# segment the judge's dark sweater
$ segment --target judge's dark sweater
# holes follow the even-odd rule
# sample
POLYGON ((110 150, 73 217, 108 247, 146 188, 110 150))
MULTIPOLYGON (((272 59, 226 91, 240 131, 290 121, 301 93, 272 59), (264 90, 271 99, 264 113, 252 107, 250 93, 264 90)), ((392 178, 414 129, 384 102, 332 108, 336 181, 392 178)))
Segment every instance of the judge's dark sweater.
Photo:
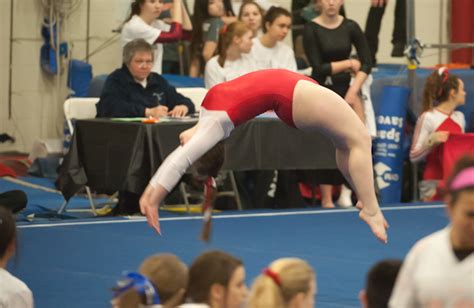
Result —
POLYGON ((145 108, 152 108, 160 105, 167 106, 170 111, 177 105, 184 105, 188 107, 188 113, 195 113, 194 105, 191 100, 176 92, 176 88, 172 86, 160 75, 152 72, 147 78, 147 84, 145 88, 134 80, 125 64, 119 69, 115 70, 112 74, 109 75, 105 83, 100 100, 96 105, 97 109, 97 117, 145 117, 145 108))

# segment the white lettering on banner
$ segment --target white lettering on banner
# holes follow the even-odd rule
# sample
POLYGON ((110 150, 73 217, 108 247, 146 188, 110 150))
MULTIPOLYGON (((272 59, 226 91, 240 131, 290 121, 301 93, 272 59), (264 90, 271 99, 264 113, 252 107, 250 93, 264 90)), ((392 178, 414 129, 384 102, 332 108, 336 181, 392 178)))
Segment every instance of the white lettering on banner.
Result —
MULTIPOLYGON (((390 129, 381 129, 379 128, 377 132, 377 137, 383 140, 391 140, 395 142, 400 142, 400 134, 395 127, 402 128, 403 128, 403 117, 389 116, 385 116, 381 115, 377 117, 377 123, 382 125, 386 125, 395 126, 390 129)), ((390 148, 394 149, 393 147, 390 148)))
POLYGON ((393 128, 389 130, 383 130, 379 129, 377 132, 377 137, 383 140, 393 140, 393 141, 398 143, 400 140, 400 132, 397 132, 395 128, 393 128))
POLYGON ((391 116, 385 116, 381 115, 377 117, 377 122, 380 124, 388 125, 397 126, 400 128, 404 127, 403 126, 403 117, 391 116))
POLYGON ((274 172, 274 176, 270 185, 267 194, 268 197, 273 198, 275 197, 275 193, 277 188, 278 175, 278 171, 276 169, 274 172))
POLYGON ((395 182, 399 181, 399 175, 395 173, 389 172, 393 170, 388 166, 385 164, 381 162, 378 163, 374 165, 374 169, 376 174, 376 182, 379 189, 383 189, 389 187, 391 183, 389 182, 395 182))

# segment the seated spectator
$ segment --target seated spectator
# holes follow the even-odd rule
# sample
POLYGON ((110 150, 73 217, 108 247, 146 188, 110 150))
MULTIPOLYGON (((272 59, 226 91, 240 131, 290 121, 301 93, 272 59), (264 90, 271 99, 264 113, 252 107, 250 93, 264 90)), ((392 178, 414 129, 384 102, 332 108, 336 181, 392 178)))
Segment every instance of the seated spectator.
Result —
POLYGON ((9 259, 15 255, 17 245, 16 232, 16 227, 14 218, 9 210, 0 206, 0 307, 17 307, 28 308, 34 306, 32 293, 25 283, 12 275, 6 269, 9 259))
POLYGON ((194 29, 192 36, 190 49, 191 59, 189 74, 192 77, 200 77, 204 71, 205 65, 215 54, 217 49, 220 30, 227 24, 237 21, 231 5, 230 0, 203 0, 194 2, 194 11, 192 19, 194 29))
POLYGON ((231 3, 232 3, 232 7, 234 12, 239 12, 243 6, 250 2, 252 3, 256 3, 260 8, 266 11, 270 9, 273 6, 279 6, 272 1, 264 0, 258 0, 254 1, 250 0, 232 0, 231 3))
POLYGON ((233 256, 221 251, 208 251, 197 257, 192 264, 189 270, 189 281, 186 293, 186 300, 188 303, 181 306, 182 307, 237 308, 242 307, 247 297, 248 290, 245 284, 245 270, 241 261, 233 256))
POLYGON ((250 72, 257 70, 257 65, 253 58, 249 56, 252 45, 252 31, 242 22, 237 21, 225 28, 226 30, 221 33, 219 41, 219 55, 212 58, 207 62, 205 70, 205 84, 206 88, 210 88, 215 85, 223 82, 231 80, 250 72))
POLYGON ((285 38, 289 31, 291 26, 291 15, 286 9, 279 7, 271 7, 265 15, 263 22, 263 35, 253 39, 253 44, 251 54, 257 62, 259 69, 267 69, 274 68, 287 69, 293 71, 297 71, 296 61, 292 48, 282 42, 285 38))
POLYGON ((189 36, 192 29, 191 21, 181 0, 173 0, 171 18, 171 24, 168 24, 161 20, 157 19, 160 15, 163 9, 163 1, 159 0, 136 0, 131 3, 131 12, 122 29, 121 34, 122 47, 129 42, 135 39, 141 38, 145 40, 150 44, 155 46, 154 51, 154 61, 152 71, 159 74, 162 74, 163 47, 162 43, 166 43, 175 42, 181 40, 183 36, 183 29, 188 32, 184 33, 189 36))
POLYGON ((440 145, 447 141, 450 133, 464 133, 465 129, 465 119, 463 113, 455 110, 458 106, 465 104, 465 93, 463 80, 454 75, 450 74, 446 68, 440 68, 432 73, 427 79, 424 86, 423 103, 424 111, 420 116, 416 124, 413 140, 410 152, 410 160, 413 162, 418 162, 426 159, 426 164, 423 175, 423 181, 419 182, 420 195, 420 199, 426 201, 437 200, 441 199, 438 190, 439 181, 443 178, 443 165, 440 159, 440 145))
POLYGON ((150 71, 154 60, 152 46, 142 39, 136 39, 126 44, 123 50, 123 64, 121 68, 116 70, 107 77, 100 100, 97 104, 97 117, 159 117, 166 116, 181 117, 195 112, 195 107, 191 100, 178 93, 175 88, 168 83, 163 77, 158 74, 150 71))
POLYGON ((250 1, 242 4, 239 11, 238 19, 246 24, 246 25, 252 32, 252 37, 256 37, 262 35, 262 23, 264 12, 262 8, 256 2, 250 1))
POLYGON ((449 222, 448 226, 418 241, 407 254, 397 278, 393 292, 389 302, 390 307, 396 308, 401 307, 474 307, 474 285, 473 281, 474 265, 474 157, 472 154, 458 160, 447 182, 445 200, 449 222))
POLYGON ((116 294, 112 302, 113 307, 158 307, 153 305, 161 304, 159 307, 168 308, 172 308, 181 304, 184 299, 185 290, 188 280, 188 270, 186 265, 177 257, 171 254, 161 254, 149 257, 142 263, 138 273, 129 273, 120 280, 115 290, 116 294))
POLYGON ((390 298, 397 275, 402 265, 402 260, 384 260, 373 265, 368 273, 364 290, 361 290, 359 294, 359 299, 363 308, 377 308, 388 307, 388 302, 390 298))
POLYGON ((296 258, 281 258, 271 263, 269 267, 265 269, 261 275, 257 277, 252 286, 247 308, 259 308, 263 307, 282 308, 288 307, 310 308, 315 306, 316 284, 316 275, 314 271, 306 261, 296 258))

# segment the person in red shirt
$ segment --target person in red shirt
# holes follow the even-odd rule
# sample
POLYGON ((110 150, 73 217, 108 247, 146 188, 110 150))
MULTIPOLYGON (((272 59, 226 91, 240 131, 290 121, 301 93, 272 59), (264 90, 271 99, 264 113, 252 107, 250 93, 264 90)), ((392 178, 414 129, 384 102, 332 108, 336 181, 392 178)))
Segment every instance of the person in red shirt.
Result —
POLYGON ((441 149, 439 145, 444 144, 448 139, 450 134, 457 133, 464 133, 465 129, 465 119, 463 113, 455 110, 459 106, 465 104, 465 95, 464 84, 462 80, 449 72, 446 68, 442 67, 435 71, 427 78, 424 88, 423 101, 424 111, 420 116, 416 125, 410 152, 410 160, 413 162, 418 162, 426 160, 426 164, 423 175, 423 181, 419 183, 420 195, 420 199, 427 201, 441 198, 437 196, 437 189, 439 181, 443 178, 443 164, 441 158, 441 149))
MULTIPOLYGON (((289 126, 306 131, 317 130, 329 137, 336 147, 336 159, 338 166, 359 197, 360 218, 368 224, 375 236, 383 242, 387 242, 387 224, 379 207, 374 191, 371 146, 371 138, 363 123, 344 100, 334 92, 319 85, 310 78, 297 73, 281 69, 271 69, 253 72, 230 81, 219 84, 209 90, 201 106, 201 113, 199 121, 195 127, 183 132, 180 136, 181 146, 168 156, 151 180, 140 200, 141 212, 146 215, 149 225, 160 233, 160 228, 158 220, 158 206, 178 182, 186 170, 202 156, 222 140, 228 137, 235 127, 269 110, 274 110, 278 117, 289 126)), ((204 176, 214 175, 202 168, 202 162, 201 167, 197 167, 198 173, 204 176)))

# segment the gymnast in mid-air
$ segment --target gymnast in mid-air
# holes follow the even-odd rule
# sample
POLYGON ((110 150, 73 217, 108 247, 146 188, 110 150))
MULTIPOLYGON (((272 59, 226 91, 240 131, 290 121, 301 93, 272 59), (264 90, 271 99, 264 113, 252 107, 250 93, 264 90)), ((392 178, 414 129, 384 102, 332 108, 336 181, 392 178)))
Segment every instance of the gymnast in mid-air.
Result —
POLYGON ((386 231, 388 226, 379 207, 374 188, 371 148, 371 138, 365 126, 348 104, 340 96, 324 87, 320 86, 313 80, 298 73, 280 69, 271 69, 253 72, 230 81, 219 84, 210 89, 202 102, 199 121, 196 125, 180 134, 180 146, 168 156, 150 181, 140 199, 140 207, 142 214, 146 215, 148 224, 161 234, 158 213, 158 207, 170 191, 174 188, 188 168, 192 165, 198 175, 205 178, 215 176, 224 159, 217 159, 218 153, 223 153, 221 141, 228 137, 235 127, 269 110, 274 110, 278 117, 289 126, 306 131, 318 131, 330 138, 336 147, 336 164, 358 196, 359 217, 368 224, 375 236, 385 244, 388 239, 386 231))

